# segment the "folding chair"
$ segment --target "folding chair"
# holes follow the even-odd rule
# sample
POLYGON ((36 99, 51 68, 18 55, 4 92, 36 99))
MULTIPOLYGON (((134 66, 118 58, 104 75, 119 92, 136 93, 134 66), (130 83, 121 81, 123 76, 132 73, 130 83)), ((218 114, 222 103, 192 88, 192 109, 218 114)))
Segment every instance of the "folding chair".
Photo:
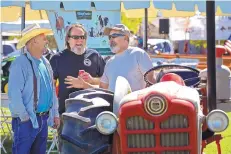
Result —
POLYGON ((46 142, 50 143, 51 143, 51 144, 48 150, 47 149, 47 154, 54 153, 52 152, 59 153, 58 144, 58 135, 57 130, 52 128, 53 127, 49 127, 48 130, 48 134, 51 134, 52 136, 52 137, 50 140, 48 136, 48 141, 46 142))
POLYGON ((1 138, 0 143, 0 149, 3 149, 4 153, 7 153, 5 148, 4 145, 4 141, 6 140, 7 136, 5 134, 4 129, 2 125, 2 123, 0 125, 2 131, 3 129, 4 136, 5 137, 1 138))
POLYGON ((0 142, 0 148, 3 149, 3 150, 6 154, 7 152, 5 149, 4 144, 5 140, 9 137, 9 139, 13 139, 13 132, 11 128, 11 117, 9 109, 8 110, 9 103, 8 99, 7 94, 1 94, 1 105, 0 112, 1 110, 0 121, 1 119, 0 127, 2 134, 3 132, 3 137, 0 142))

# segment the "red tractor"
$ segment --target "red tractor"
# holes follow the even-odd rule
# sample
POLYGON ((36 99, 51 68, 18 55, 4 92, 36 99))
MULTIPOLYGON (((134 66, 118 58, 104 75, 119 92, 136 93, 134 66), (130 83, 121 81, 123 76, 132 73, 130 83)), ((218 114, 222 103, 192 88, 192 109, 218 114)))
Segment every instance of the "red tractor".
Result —
POLYGON ((116 82, 115 93, 101 89, 92 89, 84 90, 72 93, 66 103, 66 111, 63 115, 64 125, 61 137, 63 141, 62 152, 66 154, 70 153, 95 154, 104 154, 108 153, 119 154, 200 154, 208 142, 217 141, 219 153, 219 145, 220 135, 214 135, 215 132, 221 132, 225 130, 230 122, 225 112, 215 109, 208 113, 207 110, 206 88, 205 83, 201 82, 199 71, 190 67, 178 65, 160 65, 146 72, 144 77, 147 83, 148 87, 138 91, 131 92, 130 86, 126 79, 122 77, 118 77, 116 82), (147 74, 153 71, 159 72, 156 78, 157 84, 152 84, 146 78, 147 74))

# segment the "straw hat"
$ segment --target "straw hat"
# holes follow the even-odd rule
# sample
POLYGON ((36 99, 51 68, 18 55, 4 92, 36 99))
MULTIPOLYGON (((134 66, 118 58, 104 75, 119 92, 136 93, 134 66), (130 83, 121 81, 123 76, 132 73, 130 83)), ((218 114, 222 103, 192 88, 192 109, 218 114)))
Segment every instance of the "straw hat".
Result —
POLYGON ((51 34, 52 32, 52 30, 51 29, 47 29, 41 28, 39 24, 33 24, 29 26, 24 29, 23 29, 22 33, 22 37, 21 38, 17 44, 17 49, 20 49, 25 46, 26 43, 31 39, 41 34, 51 34))

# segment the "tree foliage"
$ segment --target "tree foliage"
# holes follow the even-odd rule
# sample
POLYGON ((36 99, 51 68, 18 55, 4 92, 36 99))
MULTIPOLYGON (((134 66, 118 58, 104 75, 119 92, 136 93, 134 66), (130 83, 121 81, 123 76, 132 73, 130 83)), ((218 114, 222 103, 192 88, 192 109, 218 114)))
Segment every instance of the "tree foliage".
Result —
MULTIPOLYGON (((204 47, 202 48, 207 48, 207 44, 206 40, 190 40, 190 44, 194 45, 195 47, 199 48, 204 47)), ((224 44, 224 40, 219 41, 221 42, 216 41, 217 46, 219 44, 223 45, 224 44)))
POLYGON ((142 23, 142 18, 127 18, 125 14, 126 13, 121 12, 121 23, 127 26, 130 30, 131 31, 135 32, 133 33, 136 34, 138 32, 140 24, 142 23))

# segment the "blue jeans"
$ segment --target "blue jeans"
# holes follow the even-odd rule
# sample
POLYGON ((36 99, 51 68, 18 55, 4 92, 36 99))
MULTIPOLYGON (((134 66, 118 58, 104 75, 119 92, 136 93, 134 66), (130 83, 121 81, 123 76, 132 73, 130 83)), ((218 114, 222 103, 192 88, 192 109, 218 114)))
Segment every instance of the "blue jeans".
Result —
POLYGON ((31 120, 25 121, 26 122, 21 122, 19 118, 13 118, 12 121, 12 129, 14 133, 14 139, 12 147, 12 150, 13 154, 45 154, 46 152, 46 148, 48 133, 48 129, 47 120, 49 115, 47 114, 48 115, 37 116, 37 118, 39 126, 37 129, 33 128, 31 120))

